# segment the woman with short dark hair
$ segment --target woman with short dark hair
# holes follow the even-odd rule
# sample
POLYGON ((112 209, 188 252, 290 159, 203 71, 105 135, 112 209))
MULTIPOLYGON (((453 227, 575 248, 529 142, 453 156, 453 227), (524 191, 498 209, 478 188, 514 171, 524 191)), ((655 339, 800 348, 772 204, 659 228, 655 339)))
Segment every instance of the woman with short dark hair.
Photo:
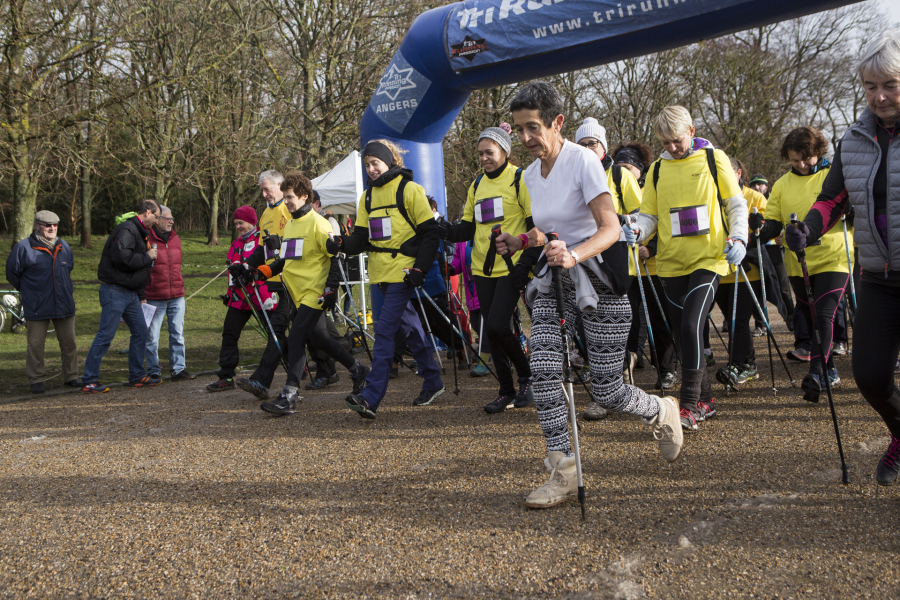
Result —
MULTIPOLYGON (((534 82, 521 87, 510 106, 519 139, 536 160, 524 171, 523 180, 529 191, 535 228, 517 237, 504 233, 496 239, 498 253, 526 251, 515 270, 527 274, 535 254, 540 254, 543 245, 547 267, 560 267, 567 325, 571 330, 579 311, 585 330, 591 381, 591 397, 605 409, 643 417, 644 423, 653 427, 653 435, 665 460, 672 462, 679 456, 683 439, 676 400, 649 395, 638 388, 623 384, 621 370, 630 323, 631 308, 624 295, 628 285, 626 250, 617 244, 626 237, 614 208, 603 167, 596 153, 566 140, 561 133, 564 120, 562 100, 554 87, 546 82, 534 82), (545 233, 558 233, 558 240, 546 243, 545 233), (605 252, 602 264, 596 257, 605 252)), ((549 270, 540 262, 536 267, 536 279, 528 287, 532 297, 531 364, 535 403, 548 450, 545 465, 550 473, 548 482, 527 496, 526 507, 547 508, 575 497, 577 488, 576 466, 569 437, 566 400, 563 390, 563 345, 556 295, 549 270)))

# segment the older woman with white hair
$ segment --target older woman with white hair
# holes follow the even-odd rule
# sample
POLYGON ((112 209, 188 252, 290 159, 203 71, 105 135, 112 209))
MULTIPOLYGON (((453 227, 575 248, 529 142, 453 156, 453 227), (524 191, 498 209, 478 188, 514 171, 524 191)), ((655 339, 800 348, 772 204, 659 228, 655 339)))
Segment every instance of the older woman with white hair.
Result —
MULTIPOLYGON (((593 151, 565 140, 561 133, 564 120, 562 99, 555 88, 546 82, 533 82, 521 87, 510 106, 519 139, 536 160, 524 172, 523 179, 530 193, 534 228, 519 238, 505 232, 497 237, 497 251, 503 254, 543 245, 548 267, 562 267, 561 280, 567 326, 574 324, 580 311, 584 327, 590 368, 592 400, 599 403, 604 409, 643 417, 644 423, 651 426, 662 456, 671 463, 680 455, 683 438, 676 400, 654 396, 623 382, 621 370, 630 323, 631 307, 624 296, 628 284, 625 248, 615 246, 624 234, 614 207, 601 161, 593 151), (559 238, 546 244, 545 233, 557 233, 559 238)), ((566 401, 563 391, 563 340, 550 271, 538 264, 532 290, 535 294, 532 316, 531 359, 534 400, 548 450, 545 465, 550 473, 549 481, 526 497, 526 507, 547 508, 575 497, 577 488, 576 465, 569 436, 566 401)))
POLYGON ((900 29, 883 33, 867 46, 856 70, 865 90, 867 106, 844 135, 818 199, 802 222, 785 230, 785 243, 794 252, 813 244, 839 223, 843 215, 854 210, 854 238, 858 248, 858 260, 862 269, 854 331, 853 373, 859 390, 884 421, 891 434, 890 442, 876 469, 876 480, 883 485, 893 484, 900 473, 900 390, 894 380, 894 366, 900 351, 900 29))

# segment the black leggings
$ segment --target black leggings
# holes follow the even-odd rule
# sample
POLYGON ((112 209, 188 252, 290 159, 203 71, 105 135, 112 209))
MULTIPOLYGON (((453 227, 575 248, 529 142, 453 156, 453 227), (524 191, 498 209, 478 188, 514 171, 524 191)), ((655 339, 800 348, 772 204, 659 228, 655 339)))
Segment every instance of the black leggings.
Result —
MULTIPOLYGON (((849 277, 848 273, 832 272, 824 272, 809 276, 814 299, 814 308, 819 337, 826 349, 827 366, 829 370, 834 367, 833 357, 831 353, 834 339, 834 321, 837 313, 840 309, 840 301, 849 277)), ((792 276, 790 281, 797 299, 797 309, 801 312, 808 327, 812 332, 812 318, 803 277, 792 276)), ((820 357, 823 351, 813 335, 811 337, 810 372, 821 374, 822 371, 820 357)))
MULTIPOLYGON (((650 287, 652 279, 661 302, 664 302, 664 292, 657 276, 643 277, 641 279, 650 317, 650 327, 652 331, 653 339, 660 363, 660 369, 662 373, 675 373, 675 350, 674 339, 669 333, 666 326, 668 315, 663 315, 650 287)), ((645 318, 638 279, 634 277, 628 291, 628 296, 632 309, 632 323, 626 346, 627 351, 638 353, 643 349, 640 324, 645 318)))
POLYGON ((510 366, 510 359, 514 365, 519 378, 532 378, 530 364, 521 346, 520 341, 513 332, 511 324, 512 317, 520 297, 519 292, 513 287, 511 275, 495 278, 491 278, 475 275, 474 280, 480 307, 481 317, 484 321, 484 333, 490 342, 491 355, 500 384, 499 395, 514 395, 516 391, 510 366))
POLYGON ((667 306, 676 340, 682 351, 682 379, 680 399, 681 408, 697 411, 697 401, 707 401, 711 399, 711 390, 703 350, 703 335, 704 323, 714 300, 720 277, 714 272, 703 269, 699 269, 688 275, 660 278, 668 302, 667 306))
POLYGON ((325 318, 323 309, 312 308, 302 304, 298 309, 292 325, 288 339, 289 369, 285 386, 298 387, 306 360, 306 344, 309 339, 315 347, 332 357, 349 369, 355 367, 356 361, 345 348, 329 336, 324 320, 325 318))
MULTIPOLYGON (((741 278, 738 288, 737 317, 734 327, 734 345, 732 351, 733 361, 728 357, 729 363, 755 365, 755 350, 750 325, 751 315, 756 315, 762 322, 745 281, 741 278)), ((730 336, 734 301, 734 283, 720 283, 716 295, 716 302, 723 314, 726 327, 730 336)), ((751 286, 758 301, 761 297, 761 288, 760 281, 752 281, 751 286)), ((708 331, 709 325, 707 320, 705 334, 706 342, 708 345, 708 331)))
POLYGON ((894 381, 894 368, 900 349, 900 288, 882 284, 863 276, 857 291, 858 306, 853 334, 853 352, 852 359, 853 373, 857 387, 869 404, 879 413, 893 436, 900 439, 900 390, 894 381))

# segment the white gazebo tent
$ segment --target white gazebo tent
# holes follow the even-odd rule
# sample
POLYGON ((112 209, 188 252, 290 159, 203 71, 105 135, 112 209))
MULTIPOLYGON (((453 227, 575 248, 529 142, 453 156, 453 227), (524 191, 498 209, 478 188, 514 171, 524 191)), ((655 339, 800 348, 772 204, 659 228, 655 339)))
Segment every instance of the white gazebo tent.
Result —
MULTIPOLYGON (((359 152, 354 150, 348 156, 332 169, 312 180, 312 186, 319 194, 322 206, 336 215, 356 215, 358 202, 364 190, 362 165, 359 152)), ((358 255, 360 279, 356 281, 349 281, 351 285, 360 284, 360 302, 356 305, 361 309, 363 316, 362 321, 364 328, 368 326, 366 299, 363 286, 367 281, 365 262, 365 254, 358 255)))

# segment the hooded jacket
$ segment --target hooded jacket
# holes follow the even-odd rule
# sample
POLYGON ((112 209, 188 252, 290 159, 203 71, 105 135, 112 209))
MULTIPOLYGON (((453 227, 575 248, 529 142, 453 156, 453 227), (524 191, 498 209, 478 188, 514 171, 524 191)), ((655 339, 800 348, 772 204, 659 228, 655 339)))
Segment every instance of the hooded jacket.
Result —
POLYGON ((98 278, 101 282, 122 287, 137 292, 141 300, 145 300, 144 289, 149 282, 151 265, 153 261, 148 254, 149 247, 149 231, 136 215, 121 223, 111 233, 104 246, 98 268, 98 278))
POLYGON ((26 320, 33 321, 68 318, 75 315, 75 305, 71 272, 74 266, 73 253, 66 242, 58 238, 52 251, 39 241, 35 233, 16 244, 6 261, 6 279, 20 292, 26 320))

